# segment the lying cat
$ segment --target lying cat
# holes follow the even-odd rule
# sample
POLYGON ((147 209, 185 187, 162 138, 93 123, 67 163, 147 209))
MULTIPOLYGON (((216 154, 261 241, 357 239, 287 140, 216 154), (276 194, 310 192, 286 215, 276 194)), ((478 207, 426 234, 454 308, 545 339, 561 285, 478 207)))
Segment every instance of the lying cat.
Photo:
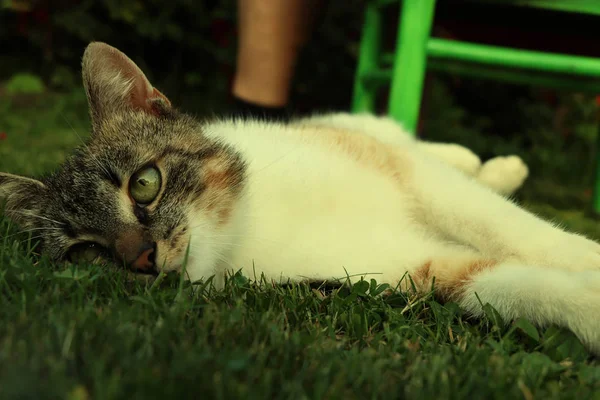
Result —
POLYGON ((470 151, 457 145, 425 143, 414 140, 391 120, 367 115, 324 115, 283 124, 240 120, 219 120, 200 122, 175 110, 166 97, 150 84, 140 69, 121 52, 103 43, 91 43, 83 55, 83 79, 89 102, 92 124, 92 139, 52 174, 40 180, 1 173, 0 193, 6 200, 6 215, 25 229, 40 229, 44 252, 54 260, 94 261, 111 258, 137 271, 180 270, 190 246, 186 272, 192 281, 216 275, 216 285, 222 285, 225 271, 242 269, 247 276, 261 276, 274 280, 317 280, 374 278, 395 285, 408 273, 418 290, 429 291, 434 280, 439 299, 456 301, 471 314, 482 315, 480 300, 495 307, 506 320, 523 316, 540 325, 554 324, 571 329, 595 354, 600 352, 600 245, 579 235, 562 230, 518 207, 503 196, 517 189, 527 176, 527 168, 518 157, 496 158, 484 164, 470 151))

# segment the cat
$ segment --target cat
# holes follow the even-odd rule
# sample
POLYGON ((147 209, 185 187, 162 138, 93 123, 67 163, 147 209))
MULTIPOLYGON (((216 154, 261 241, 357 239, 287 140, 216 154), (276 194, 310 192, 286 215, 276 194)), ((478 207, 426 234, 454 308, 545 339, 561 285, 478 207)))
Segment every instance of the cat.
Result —
POLYGON ((153 87, 137 65, 120 51, 104 43, 90 42, 82 58, 82 76, 89 104, 92 132, 87 144, 77 149, 57 170, 39 180, 5 173, 0 174, 0 195, 5 201, 5 215, 23 229, 39 229, 45 254, 55 261, 90 262, 113 260, 139 272, 180 271, 184 265, 187 278, 194 281, 215 276, 214 285, 222 286, 225 273, 241 269, 246 276, 262 276, 277 282, 371 278, 407 289, 428 292, 435 282, 435 295, 443 301, 454 301, 473 316, 482 316, 482 304, 490 303, 506 321, 522 316, 541 326, 552 324, 571 329, 594 354, 600 354, 600 244, 581 235, 566 231, 518 206, 508 197, 527 179, 528 169, 518 156, 499 157, 483 164, 475 154, 460 145, 417 141, 392 119, 371 115, 339 113, 312 116, 283 123, 237 118, 228 118, 199 121, 175 109, 165 95, 153 87))

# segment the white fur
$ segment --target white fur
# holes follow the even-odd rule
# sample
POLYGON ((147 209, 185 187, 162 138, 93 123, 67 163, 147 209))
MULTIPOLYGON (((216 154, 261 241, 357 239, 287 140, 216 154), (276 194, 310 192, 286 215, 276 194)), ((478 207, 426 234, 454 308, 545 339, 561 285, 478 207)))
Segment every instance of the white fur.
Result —
POLYGON ((596 318, 600 305, 600 245, 581 236, 566 232, 520 208, 501 195, 511 193, 521 185, 528 172, 524 163, 516 156, 491 160, 482 166, 478 157, 465 148, 451 144, 434 144, 415 141, 390 119, 364 115, 335 114, 315 117, 289 125, 236 121, 219 122, 203 127, 208 135, 231 145, 240 152, 248 163, 247 187, 228 225, 220 229, 209 225, 200 214, 194 216, 191 249, 192 258, 187 268, 190 278, 196 280, 216 274, 219 285, 224 272, 241 268, 246 275, 281 280, 323 279, 372 277, 392 285, 430 260, 444 260, 447 270, 463 268, 467 260, 496 259, 500 265, 475 275, 459 303, 473 314, 481 315, 481 306, 473 293, 478 293, 482 301, 489 302, 507 319, 524 316, 542 325, 553 323, 570 328, 594 351, 600 351, 600 321, 596 318), (328 134, 322 127, 336 128, 354 134, 367 134, 386 144, 407 169, 407 181, 398 182, 382 172, 362 165, 332 145, 326 146, 310 135, 302 135, 300 130, 313 129, 328 134))

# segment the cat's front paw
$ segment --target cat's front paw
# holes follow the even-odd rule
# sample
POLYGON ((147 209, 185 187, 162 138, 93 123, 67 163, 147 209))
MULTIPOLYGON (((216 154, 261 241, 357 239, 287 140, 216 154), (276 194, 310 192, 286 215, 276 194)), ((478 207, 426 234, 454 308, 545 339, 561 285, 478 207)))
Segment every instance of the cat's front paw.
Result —
MULTIPOLYGON (((588 271, 573 275, 573 280, 565 283, 565 287, 569 288, 576 293, 576 298, 571 297, 567 303, 563 303, 565 307, 562 310, 562 317, 567 320, 565 325, 579 338, 588 350, 597 357, 600 357, 600 320, 598 316, 600 313, 600 277, 598 272, 593 272, 588 271)), ((562 299, 569 298, 566 294, 562 299)))
POLYGON ((520 157, 514 155, 512 156, 502 156, 491 159, 484 163, 479 171, 477 178, 482 184, 490 187, 497 192, 505 195, 509 195, 513 193, 522 186, 529 174, 529 170, 527 166, 520 157))

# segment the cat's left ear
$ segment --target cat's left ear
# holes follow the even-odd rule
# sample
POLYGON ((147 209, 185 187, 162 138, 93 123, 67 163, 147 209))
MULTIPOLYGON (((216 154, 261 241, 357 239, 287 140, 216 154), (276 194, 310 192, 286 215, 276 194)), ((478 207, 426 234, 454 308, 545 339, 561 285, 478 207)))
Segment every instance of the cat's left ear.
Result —
POLYGON ((171 108, 171 102, 161 92, 154 88, 139 67, 123 53, 117 49, 104 43, 98 42, 92 42, 85 50, 82 61, 82 73, 84 85, 88 99, 92 121, 94 125, 101 123, 102 119, 109 115, 122 109, 128 109, 141 110, 154 115, 160 115, 169 112, 171 108))
POLYGON ((42 210, 44 202, 45 195, 47 188, 43 183, 37 180, 7 173, 0 173, 0 199, 3 204, 5 201, 5 212, 8 218, 15 222, 23 227, 37 225, 35 220, 42 210))

